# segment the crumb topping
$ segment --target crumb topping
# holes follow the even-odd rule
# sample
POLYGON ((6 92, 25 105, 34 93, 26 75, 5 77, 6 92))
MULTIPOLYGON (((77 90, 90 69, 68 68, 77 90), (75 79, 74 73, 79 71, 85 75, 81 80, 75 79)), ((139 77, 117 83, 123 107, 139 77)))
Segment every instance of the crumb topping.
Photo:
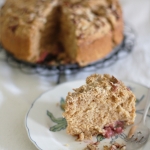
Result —
POLYGON ((111 26, 109 25, 108 20, 115 26, 117 21, 119 11, 119 7, 117 3, 117 1, 104 0, 98 1, 100 0, 81 0, 83 1, 77 0, 63 0, 64 12, 68 13, 68 11, 70 15, 69 17, 72 21, 72 22, 76 27, 76 37, 82 39, 88 36, 96 33, 99 32, 103 35, 109 31, 111 30, 111 26))

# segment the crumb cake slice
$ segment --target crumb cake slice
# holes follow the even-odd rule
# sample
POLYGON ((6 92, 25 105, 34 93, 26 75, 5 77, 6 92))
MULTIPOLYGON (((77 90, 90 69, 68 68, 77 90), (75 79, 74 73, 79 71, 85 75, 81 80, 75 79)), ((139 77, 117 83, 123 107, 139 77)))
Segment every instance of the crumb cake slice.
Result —
POLYGON ((122 82, 118 80, 113 76, 106 74, 102 75, 94 74, 86 78, 86 84, 78 88, 74 89, 74 92, 69 92, 66 98, 66 103, 64 116, 66 119, 68 124, 67 129, 67 133, 74 136, 78 136, 78 140, 91 139, 93 135, 101 134, 108 138, 112 136, 117 133, 117 134, 122 132, 124 125, 129 125, 133 123, 135 119, 135 101, 136 99, 134 95, 122 82))

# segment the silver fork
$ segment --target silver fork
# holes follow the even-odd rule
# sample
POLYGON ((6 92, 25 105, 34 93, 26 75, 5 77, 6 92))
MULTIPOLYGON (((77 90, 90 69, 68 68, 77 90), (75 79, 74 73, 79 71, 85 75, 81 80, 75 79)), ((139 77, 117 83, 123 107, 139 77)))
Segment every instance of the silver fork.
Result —
POLYGON ((126 135, 123 133, 120 135, 122 139, 123 138, 127 143, 127 150, 134 150, 141 147, 146 143, 148 139, 150 134, 150 130, 145 124, 146 117, 150 106, 150 90, 149 88, 148 93, 146 99, 147 101, 145 107, 144 113, 142 118, 139 124, 135 125, 132 126, 128 134, 129 135, 126 135))

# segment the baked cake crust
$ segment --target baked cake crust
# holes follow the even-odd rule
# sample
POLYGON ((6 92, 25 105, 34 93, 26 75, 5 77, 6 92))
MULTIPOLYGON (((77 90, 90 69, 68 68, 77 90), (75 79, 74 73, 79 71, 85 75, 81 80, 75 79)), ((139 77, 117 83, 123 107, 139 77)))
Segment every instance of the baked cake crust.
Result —
POLYGON ((63 43, 66 50, 66 51, 71 58, 76 60, 81 66, 87 65, 87 64, 98 60, 108 55, 113 49, 115 47, 121 43, 123 39, 123 24, 122 13, 120 5, 117 0, 81 0, 83 1, 77 0, 63 0, 62 7, 61 25, 62 31, 60 38, 61 43, 63 43), (72 43, 69 42, 72 41, 72 43), (69 34, 64 34, 67 33, 69 34))
POLYGON ((80 66, 84 66, 88 64, 98 60, 106 56, 112 51, 114 47, 120 44, 123 39, 123 24, 122 13, 120 5, 117 0, 81 0, 61 0, 63 1, 55 0, 29 0, 31 1, 23 0, 6 0, 5 4, 0 10, 0 23, 1 27, 0 34, 0 41, 4 48, 11 53, 18 59, 30 62, 36 63, 45 51, 49 54, 63 55, 64 56, 64 60, 69 58, 73 62, 77 62, 80 66), (58 42, 64 47, 64 51, 57 50, 58 42))
POLYGON ((89 139, 94 135, 101 134, 105 134, 105 132, 104 128, 109 125, 115 123, 119 121, 123 122, 125 125, 129 125, 133 123, 135 118, 135 101, 136 99, 134 95, 122 82, 118 80, 113 76, 111 76, 107 74, 102 75, 96 74, 94 74, 86 78, 86 84, 81 86, 81 87, 74 89, 74 92, 69 92, 66 98, 66 103, 64 117, 66 118, 68 126, 67 127, 67 133, 72 135, 74 136, 78 136, 79 140, 89 139))
MULTIPOLYGON (((54 12, 57 5, 58 5, 57 0, 48 0, 44 1, 38 0, 6 0, 5 4, 4 5, 0 10, 0 27, 1 25, 0 34, 0 41, 4 48, 11 53, 18 59, 30 62, 35 62, 37 61, 42 50, 40 46, 41 46, 41 42, 43 37, 43 32, 46 27, 46 23, 50 20, 49 29, 51 31, 47 31, 45 32, 49 32, 50 37, 51 37, 55 38, 54 34, 54 27, 57 21, 56 20, 51 14, 53 15, 53 10, 54 12)), ((50 43, 53 47, 53 44, 49 38, 50 43)))

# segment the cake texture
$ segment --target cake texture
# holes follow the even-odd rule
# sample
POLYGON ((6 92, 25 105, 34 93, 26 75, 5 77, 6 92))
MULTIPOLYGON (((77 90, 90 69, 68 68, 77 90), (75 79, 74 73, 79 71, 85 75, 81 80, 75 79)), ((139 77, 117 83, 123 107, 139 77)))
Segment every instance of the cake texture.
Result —
POLYGON ((69 92, 66 98, 66 103, 64 117, 66 118, 68 126, 67 127, 67 133, 78 137, 78 140, 91 139, 93 135, 103 134, 107 138, 112 137, 112 130, 117 133, 121 133, 119 130, 125 125, 129 125, 134 123, 135 117, 135 101, 136 99, 132 91, 127 88, 124 84, 113 76, 106 74, 102 75, 98 74, 94 74, 86 78, 86 84, 78 88, 74 89, 74 92, 69 92))
POLYGON ((113 49, 116 46, 121 43, 121 42, 123 38, 123 24, 122 13, 121 8, 118 1, 116 0, 63 0, 62 4, 61 29, 60 40, 69 56, 70 57, 75 60, 82 66, 83 66, 89 63, 89 62, 93 62, 108 55, 113 49))
POLYGON ((0 24, 1 28, 0 33, 0 42, 6 50, 13 54, 17 59, 35 63, 40 63, 44 61, 48 57, 54 57, 54 60, 66 63, 71 62, 69 63, 75 62, 82 66, 89 64, 107 56, 113 49, 115 47, 121 43, 123 39, 123 24, 122 13, 120 5, 118 0, 51 0, 7 0, 3 6, 0 10, 0 24))
POLYGON ((11 53, 18 59, 30 62, 37 62, 40 56, 44 53, 54 51, 55 53, 55 44, 54 40, 57 39, 56 34, 57 18, 57 13, 58 5, 57 0, 48 0, 44 1, 40 0, 6 0, 6 1, 3 7, 1 8, 0 13, 0 41, 4 48, 11 53))

